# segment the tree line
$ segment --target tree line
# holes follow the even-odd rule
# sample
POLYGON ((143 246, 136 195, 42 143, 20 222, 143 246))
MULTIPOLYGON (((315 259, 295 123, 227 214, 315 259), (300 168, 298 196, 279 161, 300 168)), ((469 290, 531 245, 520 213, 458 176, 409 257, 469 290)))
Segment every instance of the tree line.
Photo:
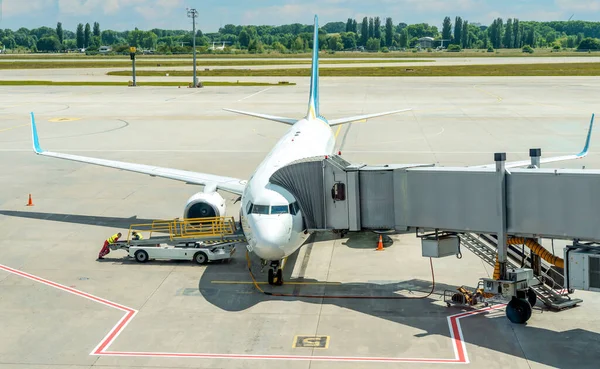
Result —
MULTIPOLYGON (((338 51, 347 50, 387 51, 420 47, 419 39, 429 37, 432 42, 424 44, 446 47, 450 50, 473 49, 527 48, 551 47, 557 49, 563 48, 600 49, 600 22, 576 21, 559 21, 545 22, 521 21, 517 18, 495 19, 489 26, 471 22, 458 16, 453 19, 447 16, 443 19, 441 32, 436 26, 427 23, 407 24, 402 22, 395 24, 389 16, 383 22, 381 17, 365 17, 360 21, 350 18, 345 22, 329 22, 319 29, 320 47, 324 50, 338 51)), ((156 29, 145 31, 136 28, 130 31, 101 30, 98 22, 78 24, 75 31, 65 30, 59 21, 55 28, 41 27, 32 29, 20 28, 15 31, 8 29, 0 30, 0 47, 15 51, 50 52, 68 50, 85 49, 89 52, 97 51, 100 46, 110 46, 115 53, 126 52, 130 46, 152 50, 161 53, 185 53, 191 51, 192 37, 191 31, 156 29)), ((296 23, 280 26, 246 26, 227 24, 214 33, 203 33, 199 29, 195 35, 199 52, 211 52, 212 47, 226 45, 225 52, 236 50, 253 53, 272 51, 283 53, 305 52, 310 51, 313 26, 296 23)))

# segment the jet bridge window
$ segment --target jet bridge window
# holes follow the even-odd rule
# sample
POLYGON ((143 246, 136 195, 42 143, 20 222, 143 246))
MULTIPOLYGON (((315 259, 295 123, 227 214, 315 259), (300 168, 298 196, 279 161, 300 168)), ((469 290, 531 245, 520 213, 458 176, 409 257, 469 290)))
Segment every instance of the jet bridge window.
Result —
POLYGON ((254 204, 252 208, 252 214, 269 214, 269 206, 265 205, 262 205, 254 204))
POLYGON ((280 206, 272 206, 271 209, 271 214, 288 214, 288 205, 284 205, 280 206))

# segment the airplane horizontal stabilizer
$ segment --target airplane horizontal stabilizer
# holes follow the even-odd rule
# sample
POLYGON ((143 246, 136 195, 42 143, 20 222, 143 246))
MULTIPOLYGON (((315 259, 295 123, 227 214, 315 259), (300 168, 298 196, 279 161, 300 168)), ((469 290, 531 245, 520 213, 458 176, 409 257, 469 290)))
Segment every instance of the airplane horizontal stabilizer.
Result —
POLYGON ((412 110, 412 108, 407 108, 409 109, 405 109, 380 113, 369 114, 344 118, 329 120, 330 126, 334 126, 342 124, 350 123, 369 119, 384 116, 412 110))
POLYGON ((281 117, 263 114, 242 111, 231 109, 222 109, 224 110, 235 113, 254 117, 273 121, 290 125, 292 125, 297 122, 297 119, 281 117))

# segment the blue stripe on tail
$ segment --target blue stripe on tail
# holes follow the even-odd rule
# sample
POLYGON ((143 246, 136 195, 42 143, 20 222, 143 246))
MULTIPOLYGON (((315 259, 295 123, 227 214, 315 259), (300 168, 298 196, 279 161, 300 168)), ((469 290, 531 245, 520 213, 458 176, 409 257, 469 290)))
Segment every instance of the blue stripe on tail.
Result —
POLYGON ((319 50, 318 29, 319 31, 318 22, 318 18, 315 14, 314 23, 313 46, 312 64, 311 79, 310 90, 309 105, 307 115, 307 119, 315 119, 320 116, 319 111, 319 98, 318 94, 319 92, 318 83, 319 73, 318 54, 319 50))

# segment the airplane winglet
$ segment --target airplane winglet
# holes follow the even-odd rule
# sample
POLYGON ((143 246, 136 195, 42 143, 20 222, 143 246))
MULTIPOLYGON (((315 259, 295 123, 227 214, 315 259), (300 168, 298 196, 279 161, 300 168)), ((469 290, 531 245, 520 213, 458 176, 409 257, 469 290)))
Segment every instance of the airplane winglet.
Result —
POLYGON ((592 114, 587 136, 586 138, 585 145, 583 149, 577 156, 579 157, 583 157, 587 155, 588 153, 591 136, 592 131, 593 127, 594 117, 595 114, 592 114))
POLYGON ((30 113, 31 117, 31 127, 32 131, 33 149, 36 154, 41 154, 43 151, 40 146, 39 141, 35 120, 34 113, 32 112, 30 113))

